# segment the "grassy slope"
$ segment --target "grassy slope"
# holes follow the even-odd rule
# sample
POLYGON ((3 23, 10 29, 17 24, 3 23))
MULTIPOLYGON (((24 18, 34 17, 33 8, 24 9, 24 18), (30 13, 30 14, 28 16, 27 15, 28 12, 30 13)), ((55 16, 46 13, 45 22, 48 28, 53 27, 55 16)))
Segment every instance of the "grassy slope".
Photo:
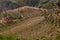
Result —
MULTIPOLYGON (((59 16, 58 17, 55 11, 53 11, 51 12, 50 11, 48 13, 50 12, 49 16, 47 14, 45 14, 47 10, 44 9, 35 8, 35 7, 22 7, 22 8, 19 8, 19 10, 18 9, 15 9, 15 10, 10 10, 10 11, 7 11, 7 13, 9 13, 10 14, 10 12, 12 13, 14 13, 14 14, 17 13, 18 11, 21 12, 21 14, 24 16, 23 18, 25 17, 28 18, 28 20, 25 21, 22 24, 20 24, 14 27, 14 28, 9 29, 8 31, 2 32, 4 34, 5 33, 5 34, 12 34, 13 33, 13 34, 16 34, 17 36, 22 37, 22 38, 31 39, 31 40, 36 40, 36 39, 39 39, 42 40, 42 39, 48 40, 48 38, 50 38, 51 36, 54 36, 55 33, 59 27, 57 24, 59 24, 59 23, 56 23, 56 20, 57 20, 57 22, 58 22, 58 21, 60 18, 59 16), (42 20, 42 19, 40 19, 41 15, 43 14, 44 17, 46 18, 45 20, 43 19, 44 20, 43 22, 40 22, 40 20, 42 20), (32 18, 30 18, 31 16, 32 18), (27 12, 25 13, 25 12, 27 12), (28 13, 30 13, 28 14, 28 13), (52 14, 53 13, 53 14, 52 14), (30 19, 29 19, 30 18, 30 19)), ((57 11, 58 12, 58 11, 57 11)))

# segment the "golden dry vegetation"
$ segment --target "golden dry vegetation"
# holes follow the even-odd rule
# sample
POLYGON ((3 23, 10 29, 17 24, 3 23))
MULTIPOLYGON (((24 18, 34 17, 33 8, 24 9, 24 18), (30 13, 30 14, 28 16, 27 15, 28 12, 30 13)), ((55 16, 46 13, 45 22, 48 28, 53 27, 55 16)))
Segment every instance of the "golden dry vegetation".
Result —
MULTIPOLYGON (((21 22, 18 22, 17 24, 14 25, 12 25, 12 27, 8 26, 9 27, 11 28, 7 30, 4 30, 4 31, 0 32, 0 34, 10 34, 11 35, 11 34, 14 34, 17 35, 18 37, 25 38, 26 40, 48 40, 55 36, 55 32, 60 29, 60 10, 57 8, 56 9, 43 9, 43 8, 36 8, 36 7, 24 6, 25 7, 17 8, 18 9, 8 10, 8 11, 5 11, 3 12, 4 15, 6 12, 7 16, 5 17, 6 21, 13 20, 13 21, 18 21, 18 20, 21 20, 21 22), (18 18, 21 18, 21 19, 18 18), (13 18, 15 18, 13 19, 13 18), (8 19, 10 19, 8 20, 8 19), (18 19, 18 20, 17 19, 18 19), (21 19, 22 19, 22 20, 21 19)), ((6 28, 5 29, 6 29, 6 28)))

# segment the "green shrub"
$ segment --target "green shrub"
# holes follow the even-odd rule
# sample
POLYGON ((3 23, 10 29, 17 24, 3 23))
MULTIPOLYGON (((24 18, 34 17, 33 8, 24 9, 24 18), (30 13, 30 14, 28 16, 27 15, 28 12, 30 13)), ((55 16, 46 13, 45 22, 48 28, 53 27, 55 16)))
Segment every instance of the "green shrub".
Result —
POLYGON ((60 14, 60 8, 56 8, 56 12, 55 10, 56 14, 60 14))
POLYGON ((48 9, 50 9, 54 6, 50 3, 47 3, 42 6, 42 7, 48 9))
POLYGON ((60 32, 59 30, 56 34, 56 36, 52 39, 55 40, 60 40, 60 32))
POLYGON ((24 40, 26 39, 18 38, 16 37, 18 36, 12 35, 0 35, 0 40, 24 40))
POLYGON ((27 5, 31 6, 35 6, 38 1, 39 0, 30 0, 32 1, 27 2, 29 1, 26 2, 27 5))
POLYGON ((0 35, 0 40, 29 40, 27 39, 18 37, 15 35, 2 35, 4 34, 0 35))
POLYGON ((22 6, 26 6, 24 5, 31 6, 35 6, 38 1, 39 0, 17 0, 17 2, 22 6))

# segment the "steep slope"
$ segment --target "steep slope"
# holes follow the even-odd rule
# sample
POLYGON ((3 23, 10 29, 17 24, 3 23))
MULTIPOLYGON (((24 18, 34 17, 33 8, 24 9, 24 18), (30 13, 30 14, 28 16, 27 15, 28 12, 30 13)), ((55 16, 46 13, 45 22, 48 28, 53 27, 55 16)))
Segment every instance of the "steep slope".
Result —
POLYGON ((19 32, 25 31, 27 29, 25 28, 30 28, 30 26, 33 26, 40 23, 41 22, 45 19, 43 16, 37 16, 39 17, 34 17, 27 20, 23 23, 20 25, 18 25, 11 29, 4 32, 2 33, 4 34, 8 33, 6 34, 14 33, 12 34, 19 32))
POLYGON ((23 22, 18 24, 17 22, 18 25, 15 25, 10 28, 12 29, 9 29, 5 31, 5 29, 2 33, 1 31, 0 34, 14 34, 18 36, 19 37, 24 38, 28 40, 30 39, 33 40, 45 40, 43 39, 47 40, 54 36, 55 32, 60 28, 59 22, 60 18, 59 14, 56 14, 59 12, 60 12, 59 10, 57 13, 55 12, 58 10, 54 9, 56 10, 52 9, 46 9, 33 7, 26 6, 19 8, 11 10, 10 10, 3 12, 4 14, 6 12, 7 14, 12 16, 14 18, 18 18, 20 15, 22 17, 23 21, 20 22, 23 22))
POLYGON ((27 19, 33 17, 41 16, 48 11, 45 9, 43 10, 42 8, 38 8, 26 6, 23 7, 11 10, 5 11, 1 14, 6 14, 8 16, 4 17, 8 20, 8 19, 11 20, 15 20, 20 18, 23 19, 27 19), (45 11, 45 12, 44 13, 44 11, 45 11))

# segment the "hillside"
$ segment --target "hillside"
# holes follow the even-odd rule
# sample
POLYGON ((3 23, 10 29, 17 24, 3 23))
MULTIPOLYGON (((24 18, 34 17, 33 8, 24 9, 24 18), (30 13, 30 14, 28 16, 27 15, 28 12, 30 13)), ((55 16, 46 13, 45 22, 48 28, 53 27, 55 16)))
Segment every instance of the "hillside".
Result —
MULTIPOLYGON (((5 27, 5 30, 3 30, 3 27, 2 30, 0 29, 1 30, 0 33, 2 35, 2 34, 5 34, 5 35, 11 35, 13 34, 19 37, 26 39, 26 40, 44 40, 45 39, 45 40, 49 40, 50 38, 53 38, 55 36, 55 32, 60 29, 60 14, 59 13, 60 13, 60 10, 56 8, 56 9, 43 9, 43 8, 30 7, 30 6, 19 7, 21 8, 13 9, 13 10, 7 10, 7 11, 4 11, 2 12, 2 15, 8 14, 6 16, 3 16, 4 20, 3 19, 0 19, 0 20, 2 20, 2 24, 4 25, 4 24, 9 23, 11 24, 11 22, 13 23, 13 22, 17 24, 11 25, 11 26, 8 26, 9 28, 8 29, 5 27), (18 22, 17 21, 18 21, 18 22), (17 22, 17 23, 16 22, 17 22), (3 30, 3 31, 2 30, 3 30)), ((0 21, 1 22, 1 21, 0 21)))

